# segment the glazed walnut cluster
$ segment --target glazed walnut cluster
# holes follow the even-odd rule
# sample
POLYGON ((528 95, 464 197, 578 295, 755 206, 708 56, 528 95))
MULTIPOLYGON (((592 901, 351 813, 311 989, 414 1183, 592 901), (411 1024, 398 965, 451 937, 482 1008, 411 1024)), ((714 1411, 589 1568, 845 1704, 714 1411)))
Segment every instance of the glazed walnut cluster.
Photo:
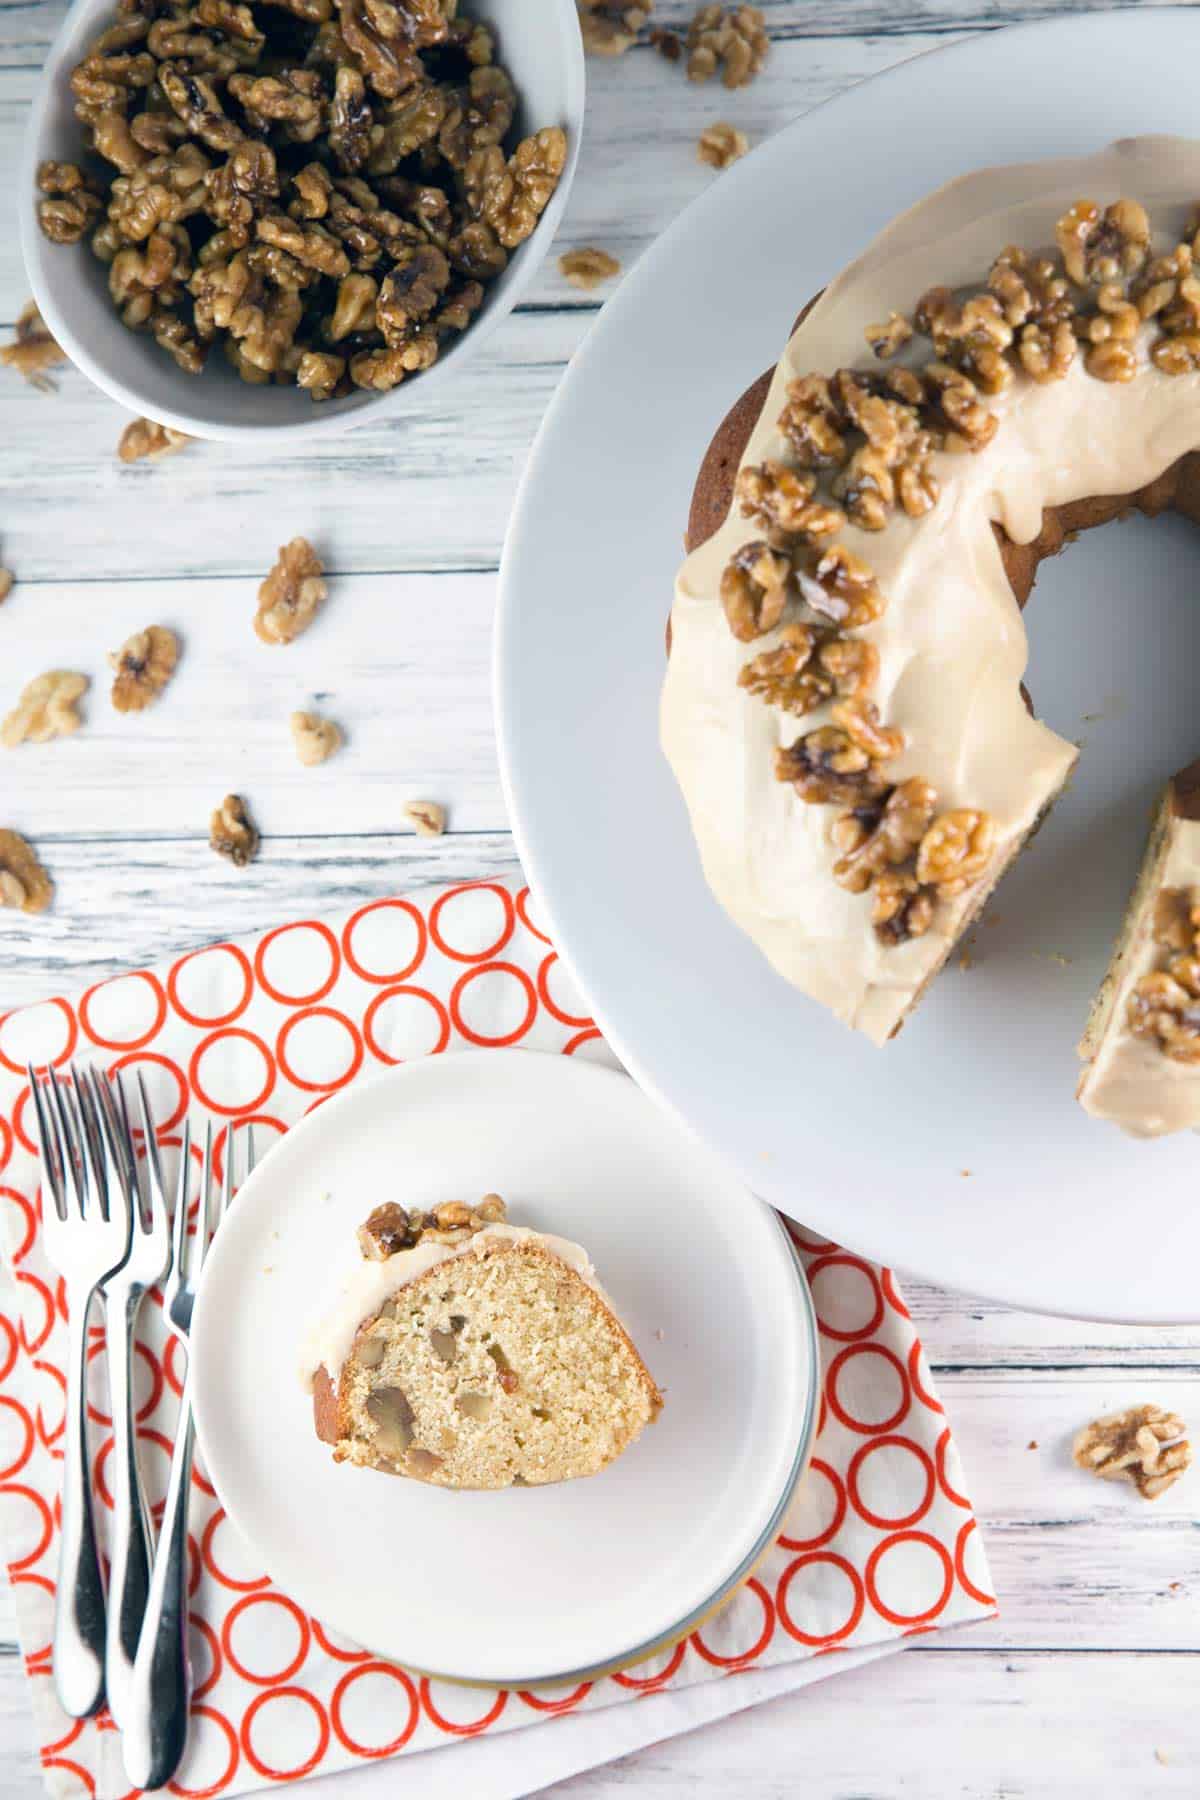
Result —
MULTIPOLYGON (((872 697, 879 675, 879 651, 863 633, 881 619, 888 603, 867 557, 841 538, 850 528, 870 535, 926 514, 939 502, 939 455, 971 455, 986 449, 1000 426, 990 402, 1023 379, 1043 384, 1064 378, 1078 356, 1087 373, 1106 382, 1129 380, 1139 368, 1135 344, 1149 320, 1157 332, 1149 357, 1171 375, 1200 368, 1200 218, 1168 256, 1152 258, 1149 219, 1138 202, 1122 199, 1105 208, 1082 199, 1057 223, 1055 255, 1038 258, 1013 245, 1003 250, 974 292, 934 286, 918 300, 911 319, 895 311, 865 332, 876 366, 810 374, 790 382, 777 424, 781 455, 740 469, 734 500, 758 533, 733 554, 722 573, 719 593, 730 631, 743 644, 773 635, 739 670, 740 687, 788 715, 825 714, 812 728, 775 753, 775 773, 805 801, 842 808, 832 826, 835 879, 855 893, 870 893, 875 932, 886 945, 900 944, 929 930, 939 901, 955 898, 982 879, 993 859, 997 833, 987 812, 965 807, 938 813, 938 793, 920 777, 897 783, 890 768, 905 747, 904 733, 884 722, 872 697), (922 350, 891 361, 920 339, 922 350)), ((1177 959, 1195 969, 1194 987, 1181 971, 1150 977, 1142 1029, 1200 1053, 1200 948, 1177 959)))
POLYGON ((458 0, 151 0, 119 0, 117 21, 99 36, 70 78, 89 164, 43 162, 37 173, 41 230, 57 244, 87 239, 107 266, 110 295, 125 325, 150 337, 188 373, 199 373, 215 344, 249 383, 295 382, 319 402, 359 389, 387 390, 435 362, 444 344, 467 329, 511 252, 531 234, 556 188, 567 155, 565 134, 551 127, 511 145, 517 95, 486 24, 456 16, 458 0))
POLYGON ((475 1207, 458 1201, 441 1203, 428 1212, 406 1208, 394 1202, 383 1203, 372 1211, 357 1233, 360 1249, 365 1259, 379 1261, 415 1247, 418 1243, 459 1244, 491 1225, 506 1223, 507 1214, 504 1199, 493 1193, 484 1196, 475 1207))
POLYGON ((1128 1027, 1133 1034, 1156 1042, 1167 1056, 1183 1063, 1200 1064, 1200 894, 1187 890, 1165 890, 1158 898, 1153 928, 1154 941, 1170 954, 1164 966, 1139 978, 1128 1002, 1128 1027))

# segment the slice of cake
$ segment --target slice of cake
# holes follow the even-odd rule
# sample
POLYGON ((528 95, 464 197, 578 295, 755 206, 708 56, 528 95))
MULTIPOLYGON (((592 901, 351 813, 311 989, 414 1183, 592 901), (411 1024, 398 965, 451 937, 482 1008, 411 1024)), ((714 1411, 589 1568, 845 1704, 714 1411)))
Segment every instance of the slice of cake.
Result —
POLYGON ((474 1208, 452 1201, 423 1214, 390 1202, 375 1209, 358 1233, 362 1258, 306 1351, 318 1437, 332 1444, 335 1459, 452 1488, 490 1489, 549 1483, 595 1474, 627 1449, 662 1406, 660 1392, 598 1282, 585 1251, 568 1240, 509 1225, 500 1196, 488 1195, 474 1208))
POLYGON ((1086 1063, 1077 1096, 1088 1113, 1111 1120, 1133 1135, 1154 1136, 1200 1127, 1200 763, 1198 759, 1171 779, 1159 803, 1126 920, 1079 1048, 1086 1063))

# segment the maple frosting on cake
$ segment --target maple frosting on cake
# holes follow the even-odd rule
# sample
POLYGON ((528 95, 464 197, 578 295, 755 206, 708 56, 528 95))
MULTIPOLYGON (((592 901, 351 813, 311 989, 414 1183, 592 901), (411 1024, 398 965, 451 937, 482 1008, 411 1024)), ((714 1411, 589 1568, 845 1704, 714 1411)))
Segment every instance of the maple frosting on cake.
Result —
POLYGON ((1200 435, 1200 287, 1190 277, 1190 241, 1200 189, 1200 143, 1147 136, 1090 156, 983 170, 952 182, 895 220, 808 308, 787 344, 741 453, 735 500, 713 535, 693 549, 678 575, 661 709, 661 742, 685 798, 707 881, 724 908, 787 980, 879 1044, 892 1035, 1069 777, 1078 749, 1035 718, 1021 689, 1029 649, 1021 611, 1039 556, 1060 547, 1066 533, 1129 508, 1195 507, 1175 492, 1200 435), (909 408, 916 451, 908 466, 878 458, 869 420, 865 448, 846 468, 865 393, 902 398, 906 368, 948 413, 929 433, 930 402, 909 408), (875 361, 863 345, 892 323, 902 345, 913 309, 933 348, 922 365, 910 341, 897 360, 875 361), (1066 296, 1040 313, 1010 306, 1021 277, 1037 300, 1051 290, 1066 296), (883 604, 855 610, 853 581, 864 567, 883 604), (842 514, 805 537, 805 509, 827 503, 842 514), (955 294, 981 297, 975 331, 955 294), (819 561, 833 543, 850 553, 839 567, 819 561), (849 370, 852 380, 830 397, 828 377, 849 370), (1047 263, 1057 240, 1067 265, 1047 263), (879 482, 898 490, 881 506, 879 482), (763 529, 782 520, 797 536, 763 529))

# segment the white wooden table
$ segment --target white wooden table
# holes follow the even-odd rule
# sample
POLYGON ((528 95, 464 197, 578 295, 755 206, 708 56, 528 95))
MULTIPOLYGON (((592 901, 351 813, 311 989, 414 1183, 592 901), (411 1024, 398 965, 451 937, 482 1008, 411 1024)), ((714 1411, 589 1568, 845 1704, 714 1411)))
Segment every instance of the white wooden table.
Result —
MULTIPOLYGON (((0 914, 0 1010, 189 945, 422 880, 480 875, 514 866, 493 746, 488 689, 489 634, 497 560, 515 482, 543 408, 601 301, 565 286, 552 263, 476 369, 409 417, 261 465, 243 451, 200 446, 160 465, 121 469, 112 458, 124 417, 71 370, 47 396, 0 370, 0 559, 19 579, 0 616, 0 712, 30 676, 54 665, 91 670, 99 683, 78 738, 0 756, 0 821, 34 837, 59 885, 55 911, 41 920, 0 914), (262 652, 249 629, 256 585, 280 542, 298 532, 318 543, 333 577, 321 623, 286 652, 262 652), (186 648, 168 703, 131 722, 112 713, 104 694, 103 653, 150 622, 176 627, 186 648), (206 846, 208 810, 230 788, 247 793, 267 841, 250 873, 235 872, 206 846), (300 769, 289 742, 288 712, 310 702, 344 723, 348 749, 322 770, 300 769), (402 829, 402 801, 419 796, 449 804, 452 834, 431 846, 402 829)), ((1044 1320, 942 1293, 911 1279, 905 1286, 958 1432, 1004 1611, 996 1624, 917 1645, 902 1656, 567 1783, 561 1794, 684 1794, 699 1782, 729 1796, 920 1796, 1200 1792, 1200 1476, 1152 1506, 1073 1471, 1067 1447, 1072 1429, 1097 1412, 1143 1397, 1167 1402, 1200 1426, 1200 1330, 1136 1331, 1044 1320)), ((591 67, 587 142, 561 245, 600 245, 628 264, 713 176, 693 155, 701 126, 728 116, 756 140, 852 82, 966 31, 1062 10, 1042 0, 765 1, 775 42, 766 72, 749 91, 692 88, 650 50, 591 67)), ((64 11, 59 0, 0 0, 0 168, 12 175, 37 70, 64 11)), ((21 1663, 7 1609, 0 1616, 0 1793, 13 1800, 40 1794, 21 1663)), ((12 226, 0 238, 0 331, 5 337, 27 292, 12 226)), ((689 14, 677 0, 659 0, 666 23, 689 14)))

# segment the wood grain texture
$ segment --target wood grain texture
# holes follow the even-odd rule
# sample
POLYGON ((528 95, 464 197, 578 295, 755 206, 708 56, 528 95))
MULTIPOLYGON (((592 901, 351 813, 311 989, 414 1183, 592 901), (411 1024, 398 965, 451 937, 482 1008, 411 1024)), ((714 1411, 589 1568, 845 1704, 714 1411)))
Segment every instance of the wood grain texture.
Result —
MULTIPOLYGON (((87 669, 94 682, 77 739, 0 755, 0 819, 33 835, 58 881, 57 907, 41 920, 0 913, 0 1011, 224 935, 413 885, 516 871, 492 745, 488 681, 489 636, 499 550, 513 491, 543 408, 604 298, 567 288, 552 259, 474 372, 427 404, 415 382, 407 416, 266 464, 231 448, 200 445, 157 467, 119 468, 112 455, 125 417, 70 370, 43 396, 0 370, 0 558, 19 578, 0 616, 0 713, 29 676, 54 665, 87 669), (331 571, 329 604, 314 631, 287 650, 264 650, 250 632, 255 587, 282 539, 300 530, 317 541, 331 571), (156 710, 122 721, 109 707, 104 656, 130 631, 153 621, 177 628, 185 648, 176 685, 156 710), (259 862, 239 873, 207 849, 207 811, 228 788, 245 791, 266 834, 259 862), (311 703, 346 726, 348 748, 325 768, 302 770, 291 751, 287 713, 311 703), (418 796, 448 804, 451 833, 431 844, 403 829, 402 803, 418 796)), ((1002 1610, 989 1626, 918 1644, 903 1656, 568 1782, 556 1795, 686 1796, 697 1786, 732 1800, 1044 1795, 1091 1800, 1101 1786, 1134 1796, 1200 1792, 1200 1725, 1189 1694, 1200 1673, 1200 1538, 1195 1493, 1187 1481, 1152 1507, 1073 1470, 1068 1439, 1086 1417, 1136 1399, 1159 1399, 1200 1417, 1200 1328, 1150 1332, 1041 1318, 954 1296, 913 1278, 904 1287, 954 1425, 987 1539, 1002 1610)), ((746 92, 691 86, 648 49, 591 68, 587 142, 559 248, 597 243, 628 265, 714 176, 694 159, 701 126, 727 116, 757 140, 849 84, 959 33, 1073 10, 1049 0, 826 0, 763 0, 774 42, 767 73, 746 92)), ((0 167, 13 171, 37 70, 65 9, 57 0, 0 0, 0 167)), ((0 1589, 0 1794, 11 1800, 41 1795, 9 1597, 0 1589)), ((0 322, 12 321, 27 293, 12 229, 0 233, 0 322)), ((663 22, 686 21, 691 5, 659 0, 663 22)))

